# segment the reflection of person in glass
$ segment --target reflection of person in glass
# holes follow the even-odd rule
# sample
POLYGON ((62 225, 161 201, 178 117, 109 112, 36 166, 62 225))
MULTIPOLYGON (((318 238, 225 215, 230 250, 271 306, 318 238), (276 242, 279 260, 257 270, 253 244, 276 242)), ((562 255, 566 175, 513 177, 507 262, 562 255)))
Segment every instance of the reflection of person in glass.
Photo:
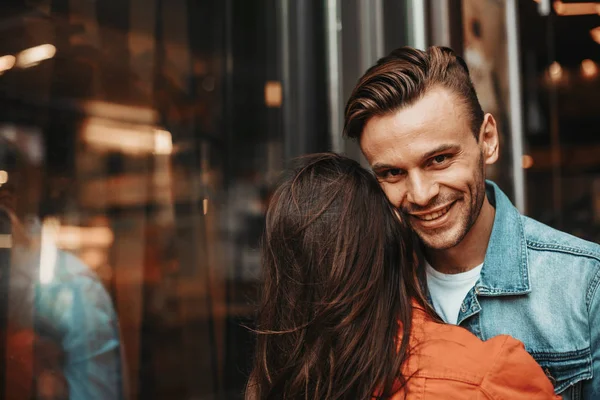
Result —
POLYGON ((111 300, 97 276, 75 256, 59 249, 39 238, 39 222, 30 215, 20 215, 19 198, 16 185, 31 184, 15 160, 21 159, 14 150, 2 142, 3 152, 0 156, 0 169, 9 171, 8 181, 0 187, 0 218, 5 231, 11 235, 9 257, 3 258, 0 279, 5 280, 1 287, 9 293, 2 298, 9 300, 0 309, 5 314, 6 328, 2 339, 6 341, 5 368, 5 387, 0 389, 9 399, 33 398, 38 399, 70 399, 74 400, 113 399, 123 399, 121 356, 118 322, 111 300), (40 270, 49 266, 52 272, 41 279, 40 270))

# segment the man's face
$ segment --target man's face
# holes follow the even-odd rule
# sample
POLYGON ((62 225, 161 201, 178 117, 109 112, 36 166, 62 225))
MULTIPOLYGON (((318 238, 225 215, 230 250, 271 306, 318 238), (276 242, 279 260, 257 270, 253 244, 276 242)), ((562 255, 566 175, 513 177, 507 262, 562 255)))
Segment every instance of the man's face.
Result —
POLYGON ((445 88, 433 87, 423 97, 412 105, 382 116, 372 117, 365 125, 360 141, 361 148, 382 186, 390 202, 401 211, 427 248, 439 250, 449 249, 460 243, 477 219, 485 198, 485 164, 496 162, 498 155, 498 137, 495 122, 491 115, 486 115, 477 141, 471 129, 471 121, 467 108, 458 96, 445 88))

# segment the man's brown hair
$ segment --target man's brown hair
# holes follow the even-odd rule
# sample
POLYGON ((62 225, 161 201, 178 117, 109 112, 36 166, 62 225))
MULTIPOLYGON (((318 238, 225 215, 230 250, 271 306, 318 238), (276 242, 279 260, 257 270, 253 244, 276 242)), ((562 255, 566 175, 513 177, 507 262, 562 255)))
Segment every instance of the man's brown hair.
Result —
POLYGON ((463 100, 471 119, 471 128, 476 139, 484 117, 484 113, 479 102, 465 61, 452 50, 446 47, 433 46, 424 51, 409 47, 402 47, 393 51, 387 56, 382 58, 362 76, 353 91, 346 105, 345 113, 344 136, 359 140, 362 133, 364 126, 371 117, 386 114, 412 104, 421 98, 431 87, 441 87, 451 90, 463 100))

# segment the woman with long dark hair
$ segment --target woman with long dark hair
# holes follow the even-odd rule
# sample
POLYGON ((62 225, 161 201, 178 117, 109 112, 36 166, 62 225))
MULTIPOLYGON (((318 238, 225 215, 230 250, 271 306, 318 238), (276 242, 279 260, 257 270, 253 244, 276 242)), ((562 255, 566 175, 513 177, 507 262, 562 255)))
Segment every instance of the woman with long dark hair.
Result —
POLYGON ((299 399, 440 398, 555 399, 551 383, 518 341, 506 336, 483 342, 462 328, 441 324, 428 304, 422 290, 415 238, 390 205, 374 177, 353 160, 330 152, 302 157, 274 193, 269 204, 262 246, 264 269, 264 284, 257 324, 257 342, 255 363, 246 392, 247 399, 299 399))

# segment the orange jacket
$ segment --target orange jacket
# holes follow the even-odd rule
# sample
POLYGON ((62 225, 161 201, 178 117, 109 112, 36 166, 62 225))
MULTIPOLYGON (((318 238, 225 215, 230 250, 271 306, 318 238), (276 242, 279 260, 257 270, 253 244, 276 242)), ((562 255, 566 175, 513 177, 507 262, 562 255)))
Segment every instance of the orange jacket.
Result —
POLYGON ((452 399, 503 400, 535 400, 560 399, 561 397, 554 394, 553 386, 545 375, 542 369, 526 351, 522 343, 509 336, 498 336, 484 342, 463 328, 452 325, 439 324, 431 320, 420 307, 415 306, 413 314, 413 322, 409 357, 403 369, 404 376, 409 377, 406 387, 394 395, 393 400, 405 399, 409 400, 452 399))

